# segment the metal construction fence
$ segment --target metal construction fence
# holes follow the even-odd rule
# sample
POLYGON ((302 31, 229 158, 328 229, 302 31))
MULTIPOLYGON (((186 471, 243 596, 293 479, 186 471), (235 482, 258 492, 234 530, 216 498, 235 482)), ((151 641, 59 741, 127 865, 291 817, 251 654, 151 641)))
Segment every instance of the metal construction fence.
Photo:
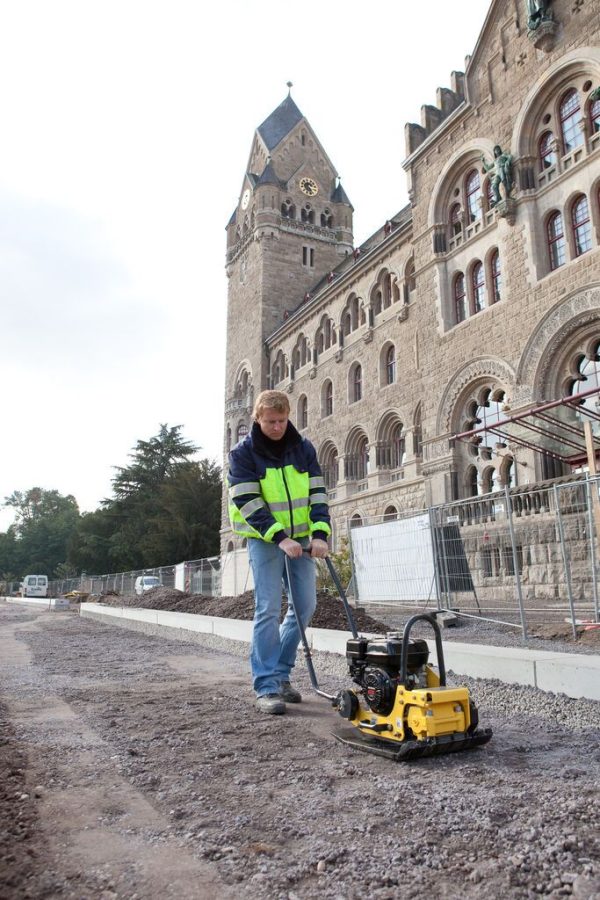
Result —
MULTIPOLYGON (((593 625, 600 621, 600 546, 600 477, 581 476, 510 488, 417 511, 363 520, 358 526, 348 522, 352 569, 352 593, 356 603, 375 615, 377 609, 416 612, 437 609, 453 610, 466 617, 476 617, 520 628, 525 636, 529 625, 569 621, 575 634, 576 624, 593 625)), ((253 587, 246 551, 239 549, 223 556, 183 562, 176 565, 103 575, 86 575, 49 582, 49 596, 58 597, 73 591, 95 595, 113 592, 124 596, 133 594, 137 576, 155 575, 162 586, 210 596, 236 595, 253 587)), ((19 583, 0 585, 0 593, 13 594, 19 590, 19 583)))
MULTIPOLYGON (((74 591, 86 594, 100 595, 112 592, 125 596, 134 594, 135 583, 138 576, 154 576, 158 578, 161 586, 168 588, 176 588, 186 592, 214 596, 220 596, 221 561, 219 556, 190 561, 185 561, 180 564, 100 575, 83 574, 79 576, 49 582, 48 592, 50 597, 59 597, 74 591)), ((18 582, 6 586, 6 594, 15 593, 19 588, 18 582)))
POLYGON ((368 519, 350 530, 352 559, 358 603, 364 607, 391 607, 416 611, 439 608, 457 610, 461 615, 478 617, 519 627, 526 635, 528 625, 568 620, 575 631, 576 623, 591 624, 600 622, 598 571, 600 523, 599 478, 579 478, 508 489, 397 516, 368 519))

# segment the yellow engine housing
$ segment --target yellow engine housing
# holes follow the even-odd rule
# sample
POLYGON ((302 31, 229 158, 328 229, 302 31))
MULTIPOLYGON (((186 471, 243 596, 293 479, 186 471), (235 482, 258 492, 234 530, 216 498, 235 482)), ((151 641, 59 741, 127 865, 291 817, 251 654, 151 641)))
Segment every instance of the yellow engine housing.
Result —
POLYGON ((465 734, 471 726, 471 713, 469 693, 467 687, 440 687, 438 674, 430 666, 426 665, 427 687, 408 689, 401 685, 397 686, 393 709, 388 715, 380 715, 360 704, 356 716, 350 720, 363 734, 385 740, 403 742, 410 739, 420 741, 455 734, 465 734))

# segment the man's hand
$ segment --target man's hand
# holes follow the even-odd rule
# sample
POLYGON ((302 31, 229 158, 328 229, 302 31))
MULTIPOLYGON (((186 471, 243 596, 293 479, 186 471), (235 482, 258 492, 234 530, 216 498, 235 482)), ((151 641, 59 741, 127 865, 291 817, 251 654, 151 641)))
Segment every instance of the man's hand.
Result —
POLYGON ((300 543, 290 538, 285 537, 278 545, 281 550, 290 558, 298 558, 302 556, 303 549, 300 543))
POLYGON ((326 558, 328 555, 328 546, 327 542, 320 539, 312 539, 310 546, 310 553, 311 557, 316 558, 326 558))

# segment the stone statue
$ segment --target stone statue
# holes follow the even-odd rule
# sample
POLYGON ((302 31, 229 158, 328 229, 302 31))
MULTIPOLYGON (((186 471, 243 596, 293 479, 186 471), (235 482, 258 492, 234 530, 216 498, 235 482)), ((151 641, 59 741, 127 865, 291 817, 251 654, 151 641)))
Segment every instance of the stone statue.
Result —
POLYGON ((483 167, 485 172, 494 172, 491 180, 493 195, 492 206, 496 206, 503 199, 500 193, 500 185, 502 185, 504 190, 504 199, 509 199, 514 184, 513 177, 513 158, 511 154, 507 152, 503 152, 500 146, 496 145, 494 148, 494 160, 491 164, 486 163, 485 158, 482 156, 483 167))
POLYGON ((527 0, 528 28, 532 31, 537 29, 543 20, 552 20, 552 13, 550 9, 551 0, 527 0))

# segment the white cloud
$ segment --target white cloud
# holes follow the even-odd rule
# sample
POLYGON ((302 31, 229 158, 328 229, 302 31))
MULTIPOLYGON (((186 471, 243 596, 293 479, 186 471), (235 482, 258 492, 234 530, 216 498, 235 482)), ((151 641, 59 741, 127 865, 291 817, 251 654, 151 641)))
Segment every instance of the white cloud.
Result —
POLYGON ((226 300, 225 227, 237 202, 254 130, 285 97, 287 80, 294 81, 293 96, 322 141, 355 208, 355 238, 359 243, 408 201, 403 170, 405 121, 419 121, 421 104, 434 103, 436 86, 449 86, 451 69, 464 69, 464 56, 472 50, 489 5, 483 0, 434 0, 427 4, 385 2, 369 6, 352 0, 343 5, 306 0, 302 5, 263 0, 228 0, 209 9, 194 0, 56 0, 52 3, 24 0, 4 6, 0 50, 2 141, 0 153, 0 321, 3 344, 0 365, 4 435, 0 473, 0 496, 38 484, 75 495, 88 510, 109 492, 113 465, 122 465, 137 439, 156 434, 160 422, 184 425, 184 434, 213 458, 221 453, 226 300))

